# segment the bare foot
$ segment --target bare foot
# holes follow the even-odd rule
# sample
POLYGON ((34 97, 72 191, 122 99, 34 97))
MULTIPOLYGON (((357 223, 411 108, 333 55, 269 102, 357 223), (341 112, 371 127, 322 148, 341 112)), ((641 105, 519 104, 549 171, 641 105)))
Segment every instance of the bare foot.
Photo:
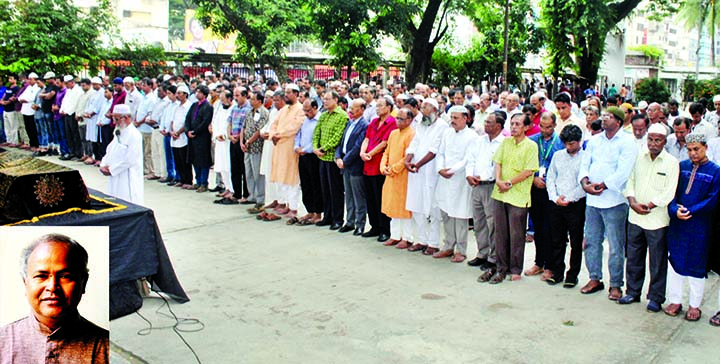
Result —
POLYGON ((517 274, 512 274, 511 277, 511 281, 518 281, 522 279, 521 275, 517 274))

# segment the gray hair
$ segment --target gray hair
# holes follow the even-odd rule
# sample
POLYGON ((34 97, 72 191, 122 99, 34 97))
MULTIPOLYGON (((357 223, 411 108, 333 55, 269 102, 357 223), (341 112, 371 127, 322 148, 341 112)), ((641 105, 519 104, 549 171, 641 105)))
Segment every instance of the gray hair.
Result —
POLYGON ((84 247, 73 239, 65 235, 59 234, 47 234, 38 238, 24 248, 21 254, 21 267, 20 272, 23 279, 27 278, 28 261, 29 257, 32 253, 39 245, 52 242, 57 243, 66 244, 68 248, 68 254, 79 261, 82 265, 79 272, 84 282, 86 283, 89 275, 88 262, 88 254, 84 247))

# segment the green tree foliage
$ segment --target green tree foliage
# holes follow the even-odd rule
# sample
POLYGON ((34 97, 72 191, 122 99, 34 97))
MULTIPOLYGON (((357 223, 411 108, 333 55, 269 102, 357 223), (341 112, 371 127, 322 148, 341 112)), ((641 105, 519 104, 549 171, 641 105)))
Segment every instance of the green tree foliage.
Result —
POLYGON ((669 101, 671 94, 666 84, 658 78, 647 78, 637 81, 635 88, 635 96, 637 100, 644 100, 650 103, 654 102, 661 103, 669 101))
MULTIPOLYGON (((716 95, 720 95, 720 78, 716 78, 711 80, 699 80, 689 79, 692 83, 692 87, 686 87, 686 91, 690 91, 686 96, 688 101, 696 101, 701 98, 705 98, 710 101, 716 95)), ((714 109, 713 103, 709 103, 707 107, 714 109)))
MULTIPOLYGON (((587 86, 595 84, 599 67, 605 51, 605 42, 608 32, 612 31, 619 22, 624 19, 640 4, 641 0, 541 0, 541 23, 544 28, 547 39, 545 43, 548 55, 548 72, 555 76, 563 75, 566 69, 574 69, 587 86)), ((652 14, 667 14, 675 11, 676 0, 655 0, 648 3, 648 12, 652 14)))
POLYGON ((310 34, 312 29, 310 25, 311 20, 310 13, 311 5, 303 0, 286 0, 264 1, 242 0, 192 0, 197 6, 197 16, 203 25, 210 28, 214 33, 224 36, 237 32, 236 51, 236 57, 241 61, 247 64, 269 65, 281 75, 283 67, 282 62, 288 45, 299 37, 310 34))
POLYGON ((720 1, 716 0, 686 0, 680 6, 678 14, 679 20, 683 21, 688 30, 695 29, 699 30, 698 35, 698 47, 696 52, 700 51, 702 32, 704 28, 711 36, 711 65, 715 66, 715 38, 716 26, 720 24, 720 19, 717 14, 720 13, 720 1))
POLYGON ((663 50, 655 46, 651 45, 647 45, 643 44, 644 45, 639 45, 631 47, 628 47, 629 50, 638 51, 642 53, 646 56, 650 58, 658 61, 659 64, 665 54, 663 50))
POLYGON ((376 52, 379 47, 382 33, 378 26, 379 17, 370 15, 369 9, 377 10, 388 6, 390 2, 383 0, 359 0, 355 1, 339 0, 317 0, 316 6, 312 7, 313 31, 324 45, 324 49, 332 56, 330 64, 338 68, 347 67, 348 79, 353 65, 360 73, 366 73, 375 70, 382 57, 376 52))
POLYGON ((136 43, 131 42, 129 43, 124 43, 120 46, 109 49, 107 58, 115 63, 105 63, 109 69, 108 75, 113 78, 116 77, 123 77, 129 75, 133 77, 148 77, 152 78, 164 72, 167 61, 164 50, 161 46, 136 43))
POLYGON ((93 69, 98 67, 103 58, 98 38, 100 33, 101 19, 107 19, 109 6, 106 0, 100 1, 100 6, 93 8, 88 13, 84 13, 67 0, 18 0, 14 1, 0 0, 0 63, 0 72, 19 73, 17 72, 33 71, 40 74, 51 70, 59 74, 73 74, 86 67, 93 69))

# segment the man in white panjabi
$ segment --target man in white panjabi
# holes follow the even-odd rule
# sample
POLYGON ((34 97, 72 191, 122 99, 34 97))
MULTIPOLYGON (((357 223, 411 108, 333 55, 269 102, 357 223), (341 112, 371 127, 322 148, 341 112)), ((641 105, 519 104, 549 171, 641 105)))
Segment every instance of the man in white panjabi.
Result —
POLYGON ((468 122, 473 125, 466 107, 455 105, 449 111, 451 118, 451 128, 443 134, 438 154, 436 158, 436 169, 441 176, 438 180, 435 195, 440 209, 444 230, 444 245, 441 251, 433 254, 433 258, 443 258, 453 256, 452 263, 462 263, 466 258, 468 234, 468 219, 472 217, 471 188, 465 179, 466 175, 465 168, 467 160, 466 156, 469 148, 474 148, 479 141, 479 136, 474 130, 467 126, 468 122))
POLYGON ((223 91, 219 96, 220 106, 216 111, 212 121, 211 127, 212 135, 214 142, 214 153, 215 157, 214 164, 214 171, 220 173, 223 184, 227 190, 222 199, 214 201, 215 203, 222 204, 238 204, 237 200, 233 199, 234 190, 231 177, 230 145, 228 131, 228 121, 231 111, 235 105, 231 91, 223 91))
POLYGON ((144 201, 143 170, 143 141, 142 136, 132 123, 131 116, 131 110, 129 106, 123 104, 115 106, 112 117, 117 126, 113 140, 108 146, 107 151, 100 164, 100 172, 109 177, 108 190, 109 194, 133 203, 142 205, 144 201))
POLYGON ((416 133, 406 152, 406 167, 409 172, 406 205, 406 209, 412 212, 412 217, 416 230, 415 244, 407 250, 416 251, 423 250, 424 255, 431 255, 440 249, 440 210, 434 195, 439 175, 435 165, 435 158, 439 150, 442 136, 449 128, 448 124, 438 116, 439 103, 433 98, 424 99, 421 109, 422 120, 414 126, 416 133))

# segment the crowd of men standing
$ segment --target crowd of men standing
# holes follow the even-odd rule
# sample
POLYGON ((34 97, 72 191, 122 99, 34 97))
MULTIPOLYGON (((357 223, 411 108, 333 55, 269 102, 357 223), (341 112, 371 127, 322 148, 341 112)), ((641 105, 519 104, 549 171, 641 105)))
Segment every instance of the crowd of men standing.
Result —
MULTIPOLYGON (((8 79, 2 99, 5 146, 32 149, 36 156, 52 155, 99 166, 104 174, 113 175, 106 156, 110 142, 125 138, 115 127, 137 129, 142 136, 142 163, 136 163, 138 184, 141 176, 181 189, 215 193, 217 205, 248 205, 247 212, 266 222, 284 220, 287 225, 312 225, 377 240, 388 246, 458 263, 466 261, 469 232, 472 228, 478 254, 466 264, 482 269, 478 281, 493 284, 535 275, 549 284, 575 288, 584 258, 590 280, 579 291, 587 295, 605 290, 603 278, 603 247, 608 241, 609 299, 621 304, 640 302, 646 269, 650 271, 647 311, 676 316, 683 310, 683 287, 690 286, 685 320, 698 321, 707 271, 718 270, 718 251, 713 227, 720 183, 719 111, 707 111, 704 103, 692 103, 686 113, 679 110, 677 102, 630 105, 610 96, 604 102, 590 94, 579 104, 570 93, 561 92, 551 100, 541 87, 533 94, 500 92, 494 87, 476 91, 472 86, 439 90, 433 85, 418 84, 410 91, 402 81, 382 85, 304 79, 260 82, 209 72, 198 78, 162 75, 155 79, 109 78, 76 79, 71 74, 60 78, 49 72, 40 78, 35 74, 8 79), (527 226, 534 232, 535 265, 523 271, 527 226), (569 265, 565 263, 568 242, 570 246, 569 265)), ((720 326, 720 311, 709 322, 720 326)), ((720 96, 712 101, 720 111, 720 96)))

